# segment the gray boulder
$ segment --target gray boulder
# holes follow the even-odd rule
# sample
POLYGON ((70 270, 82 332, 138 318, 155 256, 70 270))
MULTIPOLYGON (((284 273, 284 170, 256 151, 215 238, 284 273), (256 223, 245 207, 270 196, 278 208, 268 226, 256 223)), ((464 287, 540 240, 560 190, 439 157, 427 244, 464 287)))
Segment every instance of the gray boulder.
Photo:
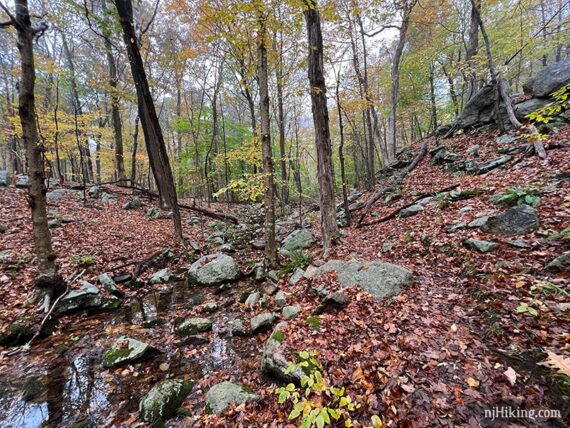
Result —
POLYGON ((221 253, 217 253, 202 257, 190 266, 188 273, 188 278, 191 283, 204 286, 212 286, 235 281, 241 276, 238 266, 234 259, 227 255, 221 253))
POLYGON ((262 313, 252 318, 250 322, 251 329, 254 334, 269 330, 272 326, 275 321, 276 317, 273 313, 266 312, 268 313, 262 313))
POLYGON ((253 309, 259 301, 261 296, 260 292, 256 291, 248 295, 248 296, 245 302, 245 305, 251 309, 253 309))
POLYGON ((155 284, 168 283, 174 276, 173 272, 168 268, 164 268, 159 271, 154 273, 149 280, 150 284, 155 284))
POLYGON ((210 331, 212 328, 212 321, 206 318, 191 318, 184 321, 176 328, 176 332, 181 336, 187 336, 210 331))
POLYGON ((483 216, 481 217, 475 218, 475 219, 468 223, 467 227, 470 228, 479 228, 483 226, 487 221, 489 218, 489 216, 483 216))
POLYGON ((287 303, 288 297, 286 293, 282 291, 280 291, 275 294, 274 299, 275 304, 280 308, 281 308, 285 307, 287 303))
POLYGON ((466 128, 481 124, 490 123, 494 118, 495 89, 491 86, 486 86, 474 95, 472 99, 468 101, 455 123, 457 128, 466 128))
POLYGON ((114 197, 110 194, 106 192, 103 192, 101 195, 101 202, 106 203, 107 203, 114 199, 114 197))
POLYGON ((265 375, 287 383, 299 383, 301 379, 304 375, 303 371, 297 368, 290 373, 286 373, 289 363, 284 354, 284 350, 283 343, 285 339, 285 334, 283 330, 287 326, 287 322, 280 322, 275 328, 265 345, 261 360, 260 367, 261 372, 265 375))
POLYGON ((454 233, 465 228, 466 226, 467 225, 463 222, 459 222, 450 226, 446 229, 447 233, 454 233))
POLYGON ((413 216, 423 211, 423 207, 419 204, 415 204, 403 209, 399 212, 400 217, 405 218, 413 216))
POLYGON ((535 77, 524 83, 523 88, 526 94, 531 94, 537 97, 548 97, 553 92, 570 82, 570 60, 566 59, 544 67, 535 77))
POLYGON ((305 249, 313 245, 316 241, 312 231, 308 229, 300 229, 294 231, 284 238, 282 244, 281 248, 281 252, 286 255, 294 251, 305 249))
POLYGON ((521 235, 535 231, 539 226, 540 222, 537 214, 537 210, 530 206, 523 204, 510 208, 502 214, 495 216, 490 216, 482 227, 483 231, 498 235, 508 236, 521 235))
POLYGON ((139 407, 140 413, 143 420, 152 424, 152 426, 163 426, 164 421, 174 416, 177 410, 191 391, 194 385, 193 382, 179 379, 180 380, 166 380, 158 383, 149 391, 141 401, 139 407))
POLYGON ((231 402, 237 405, 247 402, 259 400, 259 396, 253 393, 250 389, 238 384, 232 383, 227 381, 214 385, 210 389, 206 395, 205 400, 208 412, 216 414, 224 412, 231 402))
POLYGON ((123 207, 124 210, 129 210, 136 209, 141 207, 141 201, 139 197, 135 196, 136 197, 132 197, 130 201, 126 203, 123 207))
POLYGON ((474 251, 481 253, 485 253, 493 251, 494 249, 498 247, 498 244, 494 242, 481 240, 471 239, 467 239, 462 243, 468 248, 474 251))
POLYGON ((242 320, 240 319, 236 319, 231 322, 232 326, 231 328, 231 332, 233 336, 246 336, 250 335, 242 320))
POLYGON ((124 295, 123 294, 117 286, 115 282, 107 273, 104 273, 100 275, 98 279, 101 284, 108 291, 112 294, 118 297, 122 297, 124 295))
POLYGON ((513 109, 516 117, 521 121, 528 120, 526 116, 535 111, 543 107, 551 102, 550 100, 541 98, 532 98, 513 105, 513 109))
POLYGON ((24 174, 20 174, 16 176, 15 184, 16 188, 28 188, 29 186, 29 176, 24 174))
POLYGON ((296 269, 289 279, 288 283, 292 286, 296 285, 303 277, 304 273, 304 270, 300 268, 296 268, 296 269))
POLYGON ((491 171, 507 163, 511 160, 511 156, 507 155, 502 155, 487 162, 483 164, 478 166, 477 171, 478 174, 483 174, 491 171))
POLYGON ((96 199, 97 199, 100 197, 101 191, 99 187, 97 186, 93 186, 88 190, 88 194, 91 198, 96 199))
POLYGON ((408 270, 400 266, 394 264, 375 261, 368 261, 362 262, 354 261, 332 260, 317 268, 306 270, 305 275, 309 279, 317 277, 324 273, 333 271, 337 273, 338 279, 341 285, 345 287, 350 287, 359 285, 376 299, 395 296, 401 292, 404 287, 410 285, 413 279, 412 273, 408 270))
POLYGON ((546 267, 547 270, 556 272, 557 271, 561 272, 570 270, 570 251, 569 251, 556 258, 549 263, 546 267))
POLYGON ((295 306, 285 306, 282 311, 283 317, 288 320, 291 320, 296 318, 300 312, 301 311, 301 307, 297 305, 293 305, 295 306))
POLYGON ((82 287, 77 290, 73 290, 67 293, 58 303, 57 310, 60 313, 65 313, 77 310, 102 307, 104 303, 104 299, 99 289, 94 285, 85 281, 81 281, 82 287))
POLYGON ((152 219, 156 219, 160 218, 161 212, 160 208, 156 207, 152 207, 148 209, 146 215, 147 217, 152 219))
POLYGON ((103 355, 102 360, 102 366, 107 368, 117 366, 126 363, 132 363, 142 360, 158 353, 157 349, 143 342, 127 337, 120 337, 114 344, 111 349, 107 350, 103 355))
POLYGON ((7 171, 2 170, 1 172, 0 170, 0 187, 6 187, 9 185, 10 179, 9 175, 7 171))

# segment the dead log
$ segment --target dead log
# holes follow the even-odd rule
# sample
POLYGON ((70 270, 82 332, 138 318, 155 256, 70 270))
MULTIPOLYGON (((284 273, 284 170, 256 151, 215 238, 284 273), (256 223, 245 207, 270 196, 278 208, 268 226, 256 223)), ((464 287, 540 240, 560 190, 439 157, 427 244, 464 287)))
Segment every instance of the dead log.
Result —
POLYGON ((357 225, 358 229, 360 227, 369 226, 375 224, 381 223, 389 220, 397 216, 400 211, 409 207, 413 205, 418 201, 424 198, 431 196, 435 196, 435 195, 443 192, 450 191, 460 186, 456 184, 436 191, 424 193, 416 197, 412 202, 405 205, 393 211, 389 214, 377 220, 372 221, 367 223, 357 225))

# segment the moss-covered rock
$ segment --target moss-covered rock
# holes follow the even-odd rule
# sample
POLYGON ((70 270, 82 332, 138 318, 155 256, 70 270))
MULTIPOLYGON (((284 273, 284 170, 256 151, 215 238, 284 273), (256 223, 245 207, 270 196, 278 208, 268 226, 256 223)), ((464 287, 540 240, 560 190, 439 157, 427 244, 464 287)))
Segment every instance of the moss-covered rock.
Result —
POLYGON ((304 373, 298 368, 287 374, 288 361, 284 353, 283 345, 285 338, 285 334, 283 330, 287 325, 287 322, 280 322, 274 329, 272 334, 265 344, 260 366, 261 372, 265 375, 287 383, 299 383, 304 373))
POLYGON ((185 380, 166 380, 154 385, 141 401, 139 407, 141 418, 145 421, 150 423, 154 426, 158 426, 162 425, 164 421, 176 415, 177 410, 187 396, 191 391, 193 387, 193 382, 185 380))
POLYGON ((212 321, 206 318, 192 318, 184 321, 179 325, 176 330, 178 334, 182 336, 186 336, 209 331, 212 329, 212 321))
POLYGON ((102 358, 102 365, 105 367, 111 367, 126 363, 136 362, 149 357, 158 353, 159 351, 155 348, 143 342, 127 337, 121 337, 114 343, 113 347, 105 352, 102 358))
POLYGON ((259 399, 259 396, 255 394, 249 389, 241 385, 232 383, 227 381, 215 385, 210 389, 206 395, 205 402, 206 400, 207 410, 211 413, 220 413, 226 410, 230 403, 234 403, 238 405, 250 401, 254 401, 259 399))
POLYGON ((33 336, 34 332, 31 325, 28 321, 18 321, 8 326, 2 331, 0 331, 0 346, 13 346, 21 344, 25 342, 33 336))

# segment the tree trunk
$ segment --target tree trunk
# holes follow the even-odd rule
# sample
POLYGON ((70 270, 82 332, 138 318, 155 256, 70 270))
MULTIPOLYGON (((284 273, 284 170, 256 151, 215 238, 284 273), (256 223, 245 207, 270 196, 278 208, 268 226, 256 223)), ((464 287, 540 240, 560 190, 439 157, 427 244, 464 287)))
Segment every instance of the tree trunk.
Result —
POLYGON ((28 189, 29 203, 31 209, 33 236, 39 272, 39 276, 35 284, 47 293, 46 310, 49 309, 49 298, 53 297, 54 292, 62 292, 63 281, 58 273, 55 261, 56 256, 52 248, 51 235, 48 227, 44 165, 43 160, 43 153, 45 149, 39 135, 35 110, 35 100, 34 96, 35 76, 33 46, 34 33, 30 18, 27 0, 15 0, 16 13, 14 24, 18 34, 18 47, 21 58, 21 79, 19 83, 19 113, 22 129, 22 136, 26 150, 26 158, 30 185, 28 189))
POLYGON ((274 268, 278 266, 277 251, 277 246, 275 236, 275 215, 273 165, 270 130, 270 110, 268 80, 268 71, 266 41, 267 35, 265 24, 265 18, 262 11, 259 11, 258 56, 258 76, 260 100, 260 114, 261 118, 260 129, 262 149, 263 171, 265 187, 264 203, 265 207, 265 261, 268 267, 274 268))
POLYGON ((466 51, 466 62, 468 67, 467 74, 467 87, 465 103, 469 101, 476 93, 478 89, 477 80, 477 76, 473 59, 476 55, 478 51, 479 39, 479 24, 477 16, 477 12, 479 9, 481 4, 481 0, 477 0, 472 6, 470 24, 468 44, 466 51))
MULTIPOLYGON (((431 112, 431 117, 432 131, 435 132, 438 126, 437 115, 437 108, 435 95, 434 72, 434 63, 432 63, 430 67, 429 81, 430 83, 430 90, 431 112)), ((419 128, 419 122, 416 115, 416 119, 419 128)), ((421 129, 420 131, 420 139, 421 137, 421 129)))
POLYGON ((131 156, 131 180, 130 178, 131 185, 134 185, 137 181, 136 182, 137 166, 137 162, 136 160, 138 148, 139 121, 139 116, 137 115, 135 119, 135 127, 133 135, 133 144, 131 156))
POLYGON ((344 147, 344 126, 342 116, 342 111, 340 99, 340 68, 337 76, 336 89, 335 93, 336 97, 337 108, 339 127, 340 140, 340 144, 338 149, 339 153, 339 158, 341 174, 342 188, 344 210, 346 219, 346 226, 351 226, 351 216, 349 208, 348 194, 347 189, 347 184, 345 168, 344 147))
POLYGON ((124 41, 127 48, 131 70, 136 89, 139 115, 147 149, 150 165, 157 185, 161 200, 167 204, 168 208, 172 208, 176 239, 182 239, 182 227, 175 186, 172 172, 167 154, 166 147, 159 121, 151 94, 133 23, 133 10, 131 0, 115 0, 121 26, 123 30, 124 41))
POLYGON ((404 6, 402 21, 400 29, 398 42, 392 63, 391 70, 392 83, 391 106, 389 117, 387 143, 387 156, 386 163, 390 164, 395 161, 396 143, 396 119, 399 85, 399 75, 400 63, 404 48, 409 25, 410 13, 415 3, 415 0, 413 0, 404 6))
POLYGON ((305 0, 305 8, 303 12, 306 23, 308 39, 308 76, 310 87, 313 120, 315 132, 315 143, 317 154, 317 172, 319 187, 322 243, 324 257, 328 256, 331 247, 338 235, 334 197, 332 166, 332 152, 330 134, 323 61, 323 43, 320 19, 316 1, 305 0))
POLYGON ((280 190, 281 188, 281 200, 283 205, 288 204, 288 185, 285 144, 286 143, 285 126, 285 118, 283 100, 283 51, 282 32, 281 35, 278 64, 276 68, 276 79, 277 93, 278 115, 279 141, 280 158, 279 163, 280 163, 281 183, 280 190))

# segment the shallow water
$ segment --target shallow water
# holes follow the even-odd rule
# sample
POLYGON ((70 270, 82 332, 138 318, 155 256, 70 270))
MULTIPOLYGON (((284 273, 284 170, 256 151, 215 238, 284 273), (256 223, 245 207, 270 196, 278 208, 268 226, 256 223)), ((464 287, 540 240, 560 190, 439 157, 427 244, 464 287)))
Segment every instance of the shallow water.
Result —
POLYGON ((236 379, 243 364, 243 359, 255 353, 255 343, 241 338, 232 338, 229 323, 235 317, 230 308, 221 308, 213 314, 208 315, 214 322, 213 331, 207 334, 209 342, 201 345, 179 344, 160 347, 162 353, 141 363, 125 366, 120 374, 112 370, 106 370, 100 366, 100 360, 105 348, 101 341, 108 343, 115 335, 106 335, 105 328, 110 327, 127 330, 155 323, 160 324, 171 322, 174 316, 171 312, 184 306, 200 304, 206 300, 215 300, 220 298, 207 291, 188 290, 181 283, 168 290, 152 291, 141 298, 123 302, 121 308, 111 313, 94 315, 80 319, 86 323, 85 329, 77 327, 82 337, 78 337, 78 331, 68 332, 69 339, 74 344, 64 356, 53 357, 48 361, 42 344, 38 343, 31 354, 23 358, 24 364, 18 364, 16 355, 7 363, 12 366, 3 370, 0 376, 0 428, 66 427, 88 418, 94 426, 110 426, 117 417, 123 417, 137 411, 140 398, 158 381, 179 376, 199 380, 218 370, 228 374, 232 379, 236 379), (194 346, 200 352, 185 353, 194 346), (169 366, 165 371, 163 362, 169 366))

